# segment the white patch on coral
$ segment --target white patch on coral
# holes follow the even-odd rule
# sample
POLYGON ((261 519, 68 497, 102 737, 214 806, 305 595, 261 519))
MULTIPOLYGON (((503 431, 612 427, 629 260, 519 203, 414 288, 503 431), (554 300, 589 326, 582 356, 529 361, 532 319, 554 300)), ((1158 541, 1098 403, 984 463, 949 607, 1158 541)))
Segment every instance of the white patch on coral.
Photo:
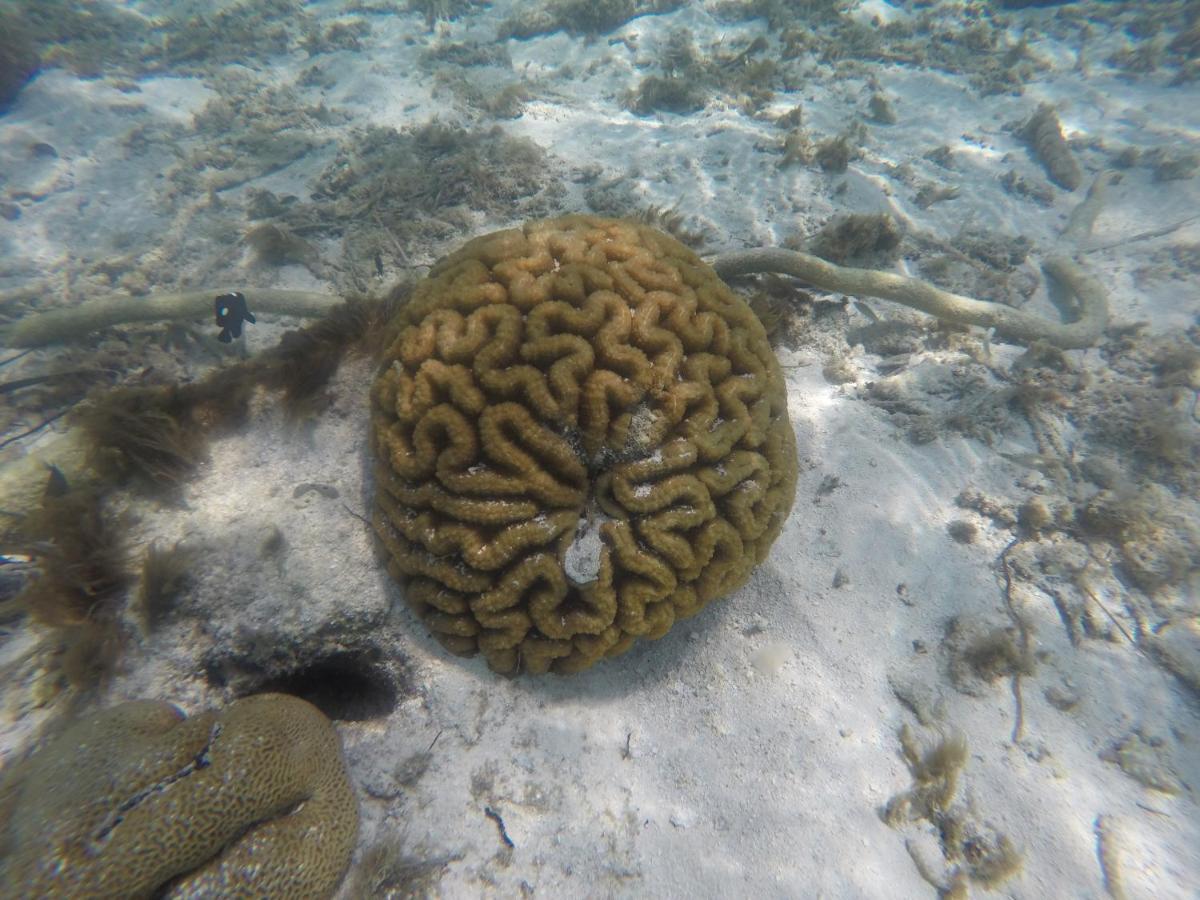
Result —
POLYGON ((595 581, 599 575, 602 553, 604 546, 600 531, 601 526, 611 519, 597 510, 591 510, 589 515, 581 517, 573 540, 564 556, 564 570, 569 580, 579 586, 595 581))

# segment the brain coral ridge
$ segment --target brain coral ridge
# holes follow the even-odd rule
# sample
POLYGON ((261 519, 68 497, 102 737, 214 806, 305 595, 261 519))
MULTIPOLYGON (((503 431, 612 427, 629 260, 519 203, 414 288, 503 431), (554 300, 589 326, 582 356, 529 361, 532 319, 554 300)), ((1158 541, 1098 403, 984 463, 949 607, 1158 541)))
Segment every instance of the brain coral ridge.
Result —
POLYGON ((186 719, 170 704, 153 701, 129 702, 80 719, 15 766, 0 780, 0 896, 7 898, 162 898, 247 897, 296 900, 331 896, 353 853, 358 827, 357 803, 345 772, 338 738, 330 722, 313 705, 292 696, 265 694, 239 700, 219 712, 206 712, 186 719))
POLYGON ((373 525, 409 603, 446 648, 463 655, 481 653, 497 672, 575 672, 627 649, 638 637, 659 638, 676 622, 741 586, 777 537, 793 501, 798 466, 781 370, 756 315, 693 252, 665 234, 636 223, 573 215, 479 237, 436 265, 401 312, 372 391, 372 434, 377 486, 373 525))

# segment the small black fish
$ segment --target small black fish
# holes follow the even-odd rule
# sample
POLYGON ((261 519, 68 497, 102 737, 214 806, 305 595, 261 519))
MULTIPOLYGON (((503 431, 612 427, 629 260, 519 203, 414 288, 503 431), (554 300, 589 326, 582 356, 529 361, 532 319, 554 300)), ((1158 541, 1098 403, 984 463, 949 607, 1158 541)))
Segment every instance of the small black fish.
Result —
POLYGON ((244 321, 256 325, 256 318, 247 308, 246 299, 241 292, 232 292, 215 297, 214 303, 216 324, 222 328, 218 338, 219 342, 230 343, 235 338, 240 338, 242 334, 242 328, 244 321))

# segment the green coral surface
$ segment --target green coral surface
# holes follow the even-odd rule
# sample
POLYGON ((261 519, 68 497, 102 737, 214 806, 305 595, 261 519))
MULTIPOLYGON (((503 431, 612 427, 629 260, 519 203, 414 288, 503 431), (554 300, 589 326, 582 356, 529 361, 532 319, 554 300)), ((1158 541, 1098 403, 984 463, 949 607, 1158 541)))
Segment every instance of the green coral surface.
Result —
POLYGON ((79 719, 8 770, 0 784, 0 897, 32 899, 253 897, 298 900, 329 897, 343 876, 358 834, 358 805, 346 776, 338 738, 330 722, 309 703, 289 695, 265 694, 239 700, 220 712, 207 712, 185 719, 173 705, 155 701, 132 701, 79 719))

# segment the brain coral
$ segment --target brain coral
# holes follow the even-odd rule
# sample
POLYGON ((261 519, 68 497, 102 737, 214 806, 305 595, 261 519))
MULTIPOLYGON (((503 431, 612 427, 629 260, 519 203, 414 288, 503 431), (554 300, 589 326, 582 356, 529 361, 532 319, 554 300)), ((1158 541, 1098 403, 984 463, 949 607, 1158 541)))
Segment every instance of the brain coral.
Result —
POLYGON ((741 586, 777 537, 793 501, 798 464, 781 371, 756 315, 696 255, 675 240, 647 226, 589 216, 570 216, 476 238, 435 266, 401 313, 371 396, 377 487, 373 524, 409 603, 444 645, 458 654, 482 653, 496 672, 575 672, 624 651, 639 637, 660 638, 675 622, 741 586))
POLYGON ((355 797, 346 777, 338 738, 329 721, 309 703, 292 696, 265 694, 237 701, 221 712, 206 712, 185 720, 172 705, 153 701, 128 702, 81 719, 9 770, 0 782, 0 897, 13 898, 261 897, 293 900, 330 897, 347 866, 357 837, 358 815, 355 797))

